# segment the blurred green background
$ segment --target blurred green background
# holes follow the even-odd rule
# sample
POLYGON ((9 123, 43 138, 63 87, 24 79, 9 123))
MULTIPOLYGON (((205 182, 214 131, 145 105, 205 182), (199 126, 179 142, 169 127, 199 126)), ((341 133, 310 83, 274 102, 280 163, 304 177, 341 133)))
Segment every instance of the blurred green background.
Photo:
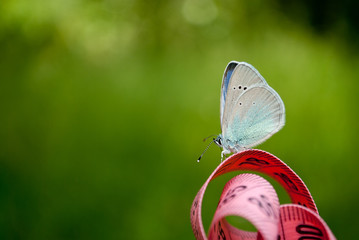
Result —
MULTIPOLYGON (((359 55, 358 46, 359 34, 358 4, 353 1, 343 1, 340 5, 334 1, 286 1, 282 0, 252 1, 187 0, 183 1, 79 0, 16 0, 1 0, 0 6, 0 239, 194 239, 190 224, 190 207, 196 193, 220 161, 220 151, 213 145, 198 164, 196 160, 207 144, 202 142, 203 137, 220 132, 219 107, 221 77, 229 60, 246 61, 255 66, 268 82, 281 95, 286 107, 286 126, 265 143, 256 147, 270 152, 283 160, 300 176, 310 189, 321 215, 339 239, 348 239, 357 234, 359 185, 357 147, 359 107, 359 55)), ((206 193, 203 210, 205 229, 208 228, 223 185, 231 177, 225 176, 215 180, 206 193)), ((286 202, 285 194, 280 193, 281 203, 286 202)))

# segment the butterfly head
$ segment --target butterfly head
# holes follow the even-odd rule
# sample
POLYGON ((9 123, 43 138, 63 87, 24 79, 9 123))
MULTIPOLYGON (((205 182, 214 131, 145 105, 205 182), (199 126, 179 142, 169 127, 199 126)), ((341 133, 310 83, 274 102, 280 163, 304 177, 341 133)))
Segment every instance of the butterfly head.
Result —
POLYGON ((223 139, 221 134, 219 135, 215 138, 213 140, 214 143, 220 147, 223 147, 222 143, 222 139, 223 139))

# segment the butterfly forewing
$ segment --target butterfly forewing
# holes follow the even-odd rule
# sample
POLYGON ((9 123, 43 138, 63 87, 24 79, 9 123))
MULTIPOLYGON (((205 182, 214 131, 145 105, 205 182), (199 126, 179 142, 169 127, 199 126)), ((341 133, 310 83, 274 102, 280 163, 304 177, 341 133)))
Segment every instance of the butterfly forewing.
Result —
MULTIPOLYGON (((258 72, 254 67, 247 63, 241 62, 236 65, 231 75, 229 80, 223 78, 223 81, 229 81, 228 83, 224 84, 224 82, 222 84, 222 94, 226 93, 224 104, 221 101, 221 107, 223 104, 223 115, 221 110, 221 119, 222 133, 228 125, 228 120, 229 116, 233 115, 232 113, 236 110, 234 102, 237 101, 240 96, 251 88, 257 86, 263 86, 268 85, 264 79, 258 72), (223 89, 226 85, 227 87, 224 91, 223 89)), ((230 64, 235 62, 231 62, 227 67, 226 72, 229 67, 234 66, 230 64)), ((223 94, 221 98, 223 99, 223 94)))

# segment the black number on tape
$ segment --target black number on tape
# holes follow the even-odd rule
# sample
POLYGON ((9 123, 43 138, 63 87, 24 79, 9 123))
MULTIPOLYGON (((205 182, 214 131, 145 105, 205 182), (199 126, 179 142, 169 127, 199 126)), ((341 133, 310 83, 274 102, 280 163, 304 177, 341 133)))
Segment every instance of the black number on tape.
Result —
POLYGON ((254 158, 250 157, 252 158, 248 158, 243 162, 242 162, 237 166, 241 166, 246 164, 251 165, 258 166, 269 165, 270 163, 264 160, 262 160, 254 158))
POLYGON ((298 202, 296 203, 302 206, 306 207, 308 206, 304 203, 298 202))
POLYGON ((219 240, 223 239, 221 240, 226 240, 226 237, 224 232, 221 226, 221 224, 222 223, 218 222, 218 233, 217 231, 218 240, 219 240))
POLYGON ((224 204, 228 203, 231 200, 236 197, 237 193, 238 193, 246 189, 248 187, 244 185, 240 185, 238 186, 234 187, 236 188, 231 189, 226 193, 225 197, 222 202, 224 204))
POLYGON ((193 211, 192 210, 192 215, 195 215, 197 208, 198 204, 198 200, 196 200, 194 204, 193 211))
POLYGON ((298 191, 298 188, 297 187, 289 177, 283 173, 273 173, 282 179, 287 185, 290 188, 296 191, 298 191))
POLYGON ((306 235, 299 238, 299 240, 312 239, 318 240, 323 239, 315 236, 323 236, 323 232, 318 228, 314 226, 303 224, 301 224, 296 227, 297 234, 298 233, 302 235, 306 235), (313 236, 310 236, 311 235, 313 236))
POLYGON ((269 217, 274 216, 272 217, 277 218, 277 215, 273 209, 273 208, 270 202, 269 202, 267 197, 263 195, 260 195, 260 198, 252 197, 248 198, 248 201, 252 203, 257 205, 263 213, 267 215, 269 217))
POLYGON ((194 234, 196 239, 199 237, 199 233, 196 227, 193 229, 194 234))

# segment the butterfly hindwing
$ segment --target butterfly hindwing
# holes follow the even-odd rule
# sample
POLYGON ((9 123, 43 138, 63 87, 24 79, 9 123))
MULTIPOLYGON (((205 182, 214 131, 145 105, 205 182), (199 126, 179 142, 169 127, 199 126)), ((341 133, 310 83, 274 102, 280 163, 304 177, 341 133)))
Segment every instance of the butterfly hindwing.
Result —
POLYGON ((223 138, 230 141, 232 146, 235 145, 239 145, 242 147, 250 148, 263 142, 283 127, 285 122, 284 113, 284 105, 278 94, 268 86, 263 86, 261 87, 255 87, 251 88, 240 96, 237 101, 234 102, 233 106, 236 110, 228 119, 228 125, 223 134, 223 138))

